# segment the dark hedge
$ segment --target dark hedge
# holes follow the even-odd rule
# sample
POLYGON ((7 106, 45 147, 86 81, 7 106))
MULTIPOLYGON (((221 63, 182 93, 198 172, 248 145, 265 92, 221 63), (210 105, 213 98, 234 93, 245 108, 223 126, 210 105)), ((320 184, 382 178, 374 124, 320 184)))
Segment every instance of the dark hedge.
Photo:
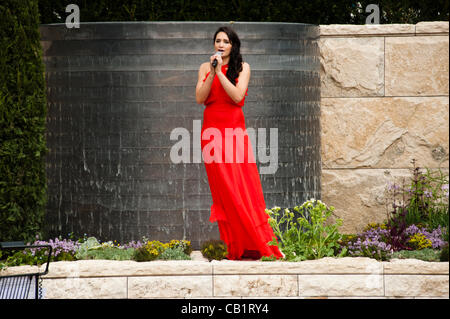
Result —
POLYGON ((31 240, 40 231, 45 213, 46 195, 47 190, 44 159, 47 151, 45 139, 46 107, 44 68, 42 60, 42 50, 40 42, 38 4, 38 0, 1 0, 0 5, 0 77, 0 241, 6 241, 31 240))
POLYGON ((368 0, 364 1, 330 0, 252 0, 211 1, 207 0, 94 0, 39 0, 39 10, 42 17, 40 23, 57 23, 65 22, 65 18, 70 14, 65 12, 66 5, 73 3, 79 5, 81 22, 109 21, 232 21, 265 22, 291 22, 317 24, 364 24, 367 16, 371 13, 365 13, 366 6, 371 3, 378 4, 380 9, 380 24, 403 23, 410 23, 414 24, 421 21, 449 21, 449 0, 390 0, 380 1, 368 0))

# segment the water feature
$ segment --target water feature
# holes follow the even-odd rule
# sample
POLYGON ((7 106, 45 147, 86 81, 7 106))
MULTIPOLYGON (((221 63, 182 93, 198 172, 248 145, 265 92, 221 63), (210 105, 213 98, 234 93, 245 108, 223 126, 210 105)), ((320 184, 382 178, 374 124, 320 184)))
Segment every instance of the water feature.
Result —
POLYGON ((268 164, 257 162, 267 206, 293 207, 312 197, 320 199, 320 68, 318 44, 319 26, 298 23, 202 22, 100 22, 96 23, 81 23, 79 29, 67 29, 64 24, 41 25, 40 29, 46 69, 48 108, 47 144, 50 150, 46 164, 48 183, 47 227, 50 234, 64 236, 70 232, 95 236, 101 240, 117 240, 123 242, 140 239, 144 236, 156 240, 189 239, 196 250, 205 239, 218 238, 217 226, 208 221, 212 202, 204 164, 195 160, 195 127, 202 119, 204 106, 196 104, 195 96, 198 68, 212 53, 212 36, 220 25, 230 25, 239 34, 243 59, 250 64, 252 72, 244 110, 247 128, 265 129, 269 148, 270 128, 276 128, 278 133, 277 168, 275 173, 264 174, 263 170, 268 164), (177 142, 170 139, 171 130, 182 127, 190 133, 191 160, 186 163, 172 163, 170 156, 171 147, 177 142))

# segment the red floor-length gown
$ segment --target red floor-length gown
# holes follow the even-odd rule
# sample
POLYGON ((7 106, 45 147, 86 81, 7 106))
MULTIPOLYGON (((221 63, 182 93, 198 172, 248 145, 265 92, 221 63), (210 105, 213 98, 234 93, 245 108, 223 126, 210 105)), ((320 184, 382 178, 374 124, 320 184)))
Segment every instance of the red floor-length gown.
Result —
MULTIPOLYGON (((273 239, 274 234, 268 222, 268 216, 265 212, 266 205, 264 199, 261 184, 250 141, 246 132, 245 120, 242 108, 246 97, 239 103, 235 103, 224 90, 217 76, 215 76, 211 88, 210 93, 205 102, 203 118, 201 147, 213 203, 211 207, 210 222, 217 221, 221 239, 227 244, 228 252, 227 258, 231 260, 240 259, 250 253, 256 259, 262 256, 274 256, 279 258, 283 256, 277 246, 270 246, 266 244, 273 239), (225 128, 242 130, 246 136, 243 140, 226 134, 225 128), (209 127, 211 131, 220 131, 220 139, 216 135, 204 134, 209 127), (244 161, 238 161, 238 154, 243 154, 244 161), (226 148, 226 139, 233 147, 226 148), (214 158, 216 162, 204 159, 209 157, 214 158)), ((228 65, 222 65, 222 73, 226 74, 228 65)), ((203 81, 210 75, 209 71, 203 81)))

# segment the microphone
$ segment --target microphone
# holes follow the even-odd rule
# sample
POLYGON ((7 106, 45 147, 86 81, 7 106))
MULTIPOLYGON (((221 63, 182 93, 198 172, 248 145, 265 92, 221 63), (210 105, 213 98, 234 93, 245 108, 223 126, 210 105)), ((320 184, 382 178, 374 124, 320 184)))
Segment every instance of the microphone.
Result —
MULTIPOLYGON (((212 66, 215 68, 216 67, 218 62, 217 63, 217 59, 214 59, 212 63, 212 66)), ((224 52, 218 51, 214 54, 217 55, 221 56, 223 53, 224 52)))

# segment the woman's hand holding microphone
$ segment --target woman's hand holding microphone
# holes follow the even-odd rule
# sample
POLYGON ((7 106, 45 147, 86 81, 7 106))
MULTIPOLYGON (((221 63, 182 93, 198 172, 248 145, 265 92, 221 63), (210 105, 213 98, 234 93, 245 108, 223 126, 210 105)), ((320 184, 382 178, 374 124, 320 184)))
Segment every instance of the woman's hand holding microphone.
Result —
POLYGON ((221 59, 222 52, 219 51, 210 57, 210 73, 213 74, 220 72, 223 62, 222 57, 221 59))

